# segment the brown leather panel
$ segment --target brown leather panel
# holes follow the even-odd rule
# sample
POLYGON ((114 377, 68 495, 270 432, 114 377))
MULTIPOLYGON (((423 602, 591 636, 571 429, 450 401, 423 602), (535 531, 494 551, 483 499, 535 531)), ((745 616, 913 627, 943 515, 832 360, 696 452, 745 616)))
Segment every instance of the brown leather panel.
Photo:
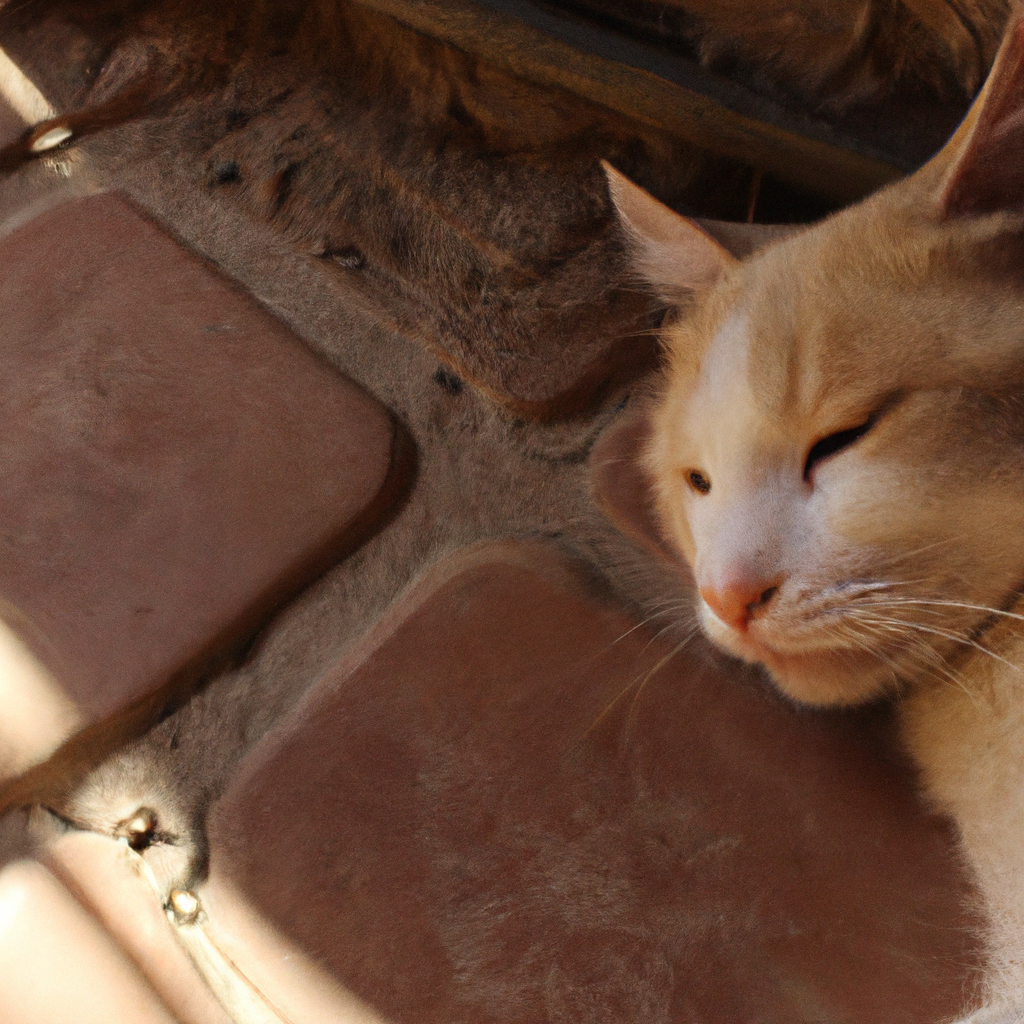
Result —
POLYGON ((0 597, 4 618, 25 638, 89 722, 108 717, 148 696, 176 675, 243 641, 272 609, 363 536, 381 514, 391 485, 394 426, 388 411, 317 357, 288 329, 116 194, 99 194, 54 208, 0 241, 0 481, 0 597))
POLYGON ((212 817, 212 884, 228 884, 358 996, 395 1024, 558 1022, 786 1021, 929 1022, 952 1015, 963 1002, 975 954, 961 907, 966 890, 942 822, 921 812, 905 766, 888 750, 871 715, 809 712, 786 705, 746 671, 718 660, 696 640, 669 660, 674 642, 653 637, 626 615, 588 595, 572 569, 552 548, 497 544, 433 569, 347 661, 328 673, 293 719, 259 746, 212 817))

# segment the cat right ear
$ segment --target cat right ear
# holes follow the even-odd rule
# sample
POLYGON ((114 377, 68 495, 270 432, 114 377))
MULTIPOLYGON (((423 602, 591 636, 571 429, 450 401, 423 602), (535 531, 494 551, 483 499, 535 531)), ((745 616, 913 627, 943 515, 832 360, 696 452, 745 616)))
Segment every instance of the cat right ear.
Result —
POLYGON ((1024 33, 1024 6, 1014 3, 1002 43, 985 84, 958 130, 934 160, 949 165, 943 175, 938 198, 940 215, 946 218, 987 214, 1024 205, 1024 33))
POLYGON ((676 302, 691 292, 712 286, 736 260, 730 253, 693 221, 674 212, 604 161, 600 161, 608 182, 610 196, 618 214, 635 270, 665 301, 676 302))

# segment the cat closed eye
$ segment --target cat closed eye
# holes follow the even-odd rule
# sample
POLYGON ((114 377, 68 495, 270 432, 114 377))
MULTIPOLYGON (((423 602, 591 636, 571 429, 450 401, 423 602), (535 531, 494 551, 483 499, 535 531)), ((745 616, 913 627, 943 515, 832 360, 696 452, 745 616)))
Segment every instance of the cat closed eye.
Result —
POLYGON ((805 480, 809 480, 816 465, 833 455, 852 445, 867 433, 875 421, 873 417, 858 426, 833 433, 822 438, 811 447, 806 459, 803 474, 805 480))
POLYGON ((687 482, 693 490, 701 494, 707 494, 711 488, 710 480, 702 473, 696 470, 692 470, 687 473, 687 482))

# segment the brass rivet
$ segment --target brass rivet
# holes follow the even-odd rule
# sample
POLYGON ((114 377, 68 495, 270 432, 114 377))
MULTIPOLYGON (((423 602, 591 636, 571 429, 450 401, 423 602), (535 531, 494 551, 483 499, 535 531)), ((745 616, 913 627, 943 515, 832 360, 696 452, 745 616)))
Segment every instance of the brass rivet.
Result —
POLYGON ((169 905, 177 924, 190 924, 196 922, 201 910, 201 904, 195 893, 190 890, 175 889, 169 893, 169 905))
POLYGON ((119 825, 117 833, 133 850, 140 851, 144 850, 154 843, 157 825, 157 816, 155 811, 147 807, 139 807, 132 816, 119 825))

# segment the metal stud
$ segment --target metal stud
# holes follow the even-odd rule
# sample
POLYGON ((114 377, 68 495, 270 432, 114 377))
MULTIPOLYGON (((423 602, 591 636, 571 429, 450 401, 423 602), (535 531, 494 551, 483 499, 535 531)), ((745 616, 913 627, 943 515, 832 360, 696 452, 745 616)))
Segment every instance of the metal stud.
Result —
POLYGON ((169 907, 177 924, 182 925, 195 923, 199 916, 202 908, 199 899, 192 890, 173 889, 169 895, 169 907))
POLYGON ((32 153, 42 153, 55 148, 73 136, 73 131, 65 125, 59 125, 50 129, 31 142, 30 149, 32 153))
POLYGON ((147 849, 155 840, 157 825, 157 813, 149 807, 140 807, 118 827, 117 834, 128 844, 130 848, 138 852, 147 849))

